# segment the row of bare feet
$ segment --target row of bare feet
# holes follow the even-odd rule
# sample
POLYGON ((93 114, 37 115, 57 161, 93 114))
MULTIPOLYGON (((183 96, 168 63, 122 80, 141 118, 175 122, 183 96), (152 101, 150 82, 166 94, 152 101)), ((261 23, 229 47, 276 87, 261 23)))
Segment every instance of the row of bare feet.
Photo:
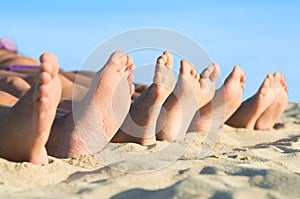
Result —
POLYGON ((54 55, 46 53, 41 56, 41 69, 35 83, 27 93, 7 114, 0 118, 0 157, 15 161, 27 161, 44 166, 48 163, 47 154, 57 157, 70 157, 77 154, 91 154, 101 151, 108 142, 133 142, 145 145, 153 145, 158 140, 174 141, 185 137, 186 132, 191 131, 203 132, 212 130, 218 125, 225 123, 234 127, 263 130, 272 128, 277 119, 286 107, 288 102, 286 82, 283 76, 279 73, 267 76, 256 94, 242 103, 242 99, 246 78, 242 69, 236 66, 224 82, 223 86, 215 91, 215 85, 220 73, 220 67, 214 63, 207 67, 199 74, 190 62, 182 60, 180 71, 177 82, 172 70, 173 60, 171 53, 165 52, 157 60, 153 81, 152 85, 141 91, 141 95, 131 104, 131 97, 134 93, 133 78, 133 73, 135 66, 131 57, 119 51, 112 54, 105 66, 97 72, 93 79, 89 90, 83 100, 77 103, 72 112, 68 113, 62 117, 55 119, 56 110, 60 100, 61 83, 58 77, 58 63, 54 55))

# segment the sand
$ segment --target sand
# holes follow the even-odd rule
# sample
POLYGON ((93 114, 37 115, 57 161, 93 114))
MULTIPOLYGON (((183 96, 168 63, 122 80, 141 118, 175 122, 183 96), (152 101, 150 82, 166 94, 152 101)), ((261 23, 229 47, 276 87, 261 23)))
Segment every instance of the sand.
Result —
POLYGON ((284 124, 284 128, 265 131, 251 131, 244 129, 236 129, 225 125, 222 129, 222 133, 213 149, 206 141, 206 135, 197 135, 190 133, 187 140, 194 139, 193 143, 185 142, 178 142, 174 143, 160 142, 154 147, 143 147, 133 143, 119 144, 108 144, 103 153, 92 156, 78 156, 68 159, 57 159, 49 156, 50 165, 42 167, 33 165, 29 163, 13 163, 0 158, 0 198, 136 198, 255 198, 300 198, 300 103, 291 103, 278 122, 284 124))

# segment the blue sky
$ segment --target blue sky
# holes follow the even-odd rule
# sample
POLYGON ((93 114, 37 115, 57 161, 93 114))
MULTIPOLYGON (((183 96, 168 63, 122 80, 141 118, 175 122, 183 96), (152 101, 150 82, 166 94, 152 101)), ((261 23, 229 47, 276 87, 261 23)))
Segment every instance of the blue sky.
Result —
POLYGON ((251 96, 257 89, 267 73, 281 72, 285 75, 290 90, 289 95, 290 101, 296 102, 300 101, 300 19, 299 9, 300 5, 299 1, 260 1, 256 0, 248 1, 178 1, 175 5, 174 1, 160 1, 156 0, 142 1, 135 0, 129 1, 82 1, 70 0, 60 1, 56 0, 48 1, 1 1, 1 18, 0 37, 9 37, 16 41, 21 52, 26 56, 37 58, 45 50, 56 54, 60 62, 61 67, 67 70, 78 69, 88 55, 95 47, 113 36, 125 31, 145 27, 156 27, 169 29, 177 31, 191 38, 206 49, 211 58, 220 64, 222 69, 222 78, 224 79, 235 64, 239 65, 244 69, 247 76, 245 98, 251 96))

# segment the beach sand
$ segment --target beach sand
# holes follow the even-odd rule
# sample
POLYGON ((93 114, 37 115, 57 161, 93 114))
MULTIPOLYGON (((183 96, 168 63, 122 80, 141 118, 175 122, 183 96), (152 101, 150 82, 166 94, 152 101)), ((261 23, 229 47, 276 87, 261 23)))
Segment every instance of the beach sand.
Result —
MULTIPOLYGON (((236 129, 225 125, 216 145, 211 151, 205 143, 206 135, 196 135, 193 143, 189 145, 185 142, 181 142, 170 144, 166 142, 160 142, 154 147, 143 147, 136 144, 109 144, 101 155, 90 156, 86 155, 78 156, 68 159, 57 159, 49 156, 50 165, 42 167, 33 165, 29 163, 14 163, 0 158, 0 198, 119 198, 228 198, 300 198, 300 103, 291 103, 278 122, 283 124, 284 128, 262 131, 251 131, 244 129, 236 129), (203 152, 208 152, 206 157, 202 157, 203 152), (176 157, 183 152, 182 156, 176 157)), ((190 132, 189 137, 193 138, 194 134, 190 132)))

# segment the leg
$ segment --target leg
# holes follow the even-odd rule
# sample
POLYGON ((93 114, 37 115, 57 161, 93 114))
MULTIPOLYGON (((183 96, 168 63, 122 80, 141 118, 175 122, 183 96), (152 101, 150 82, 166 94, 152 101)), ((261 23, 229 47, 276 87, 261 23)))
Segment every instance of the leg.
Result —
POLYGON ((115 142, 135 142, 144 145, 151 145, 156 142, 155 133, 156 123, 163 103, 172 91, 174 87, 175 83, 175 78, 172 70, 173 62, 173 58, 170 52, 165 52, 162 56, 157 59, 156 67, 152 85, 136 99, 132 105, 129 113, 121 127, 117 133, 114 137, 112 141, 115 142))
POLYGON ((194 115, 198 109, 208 103, 212 98, 214 94, 215 90, 215 83, 219 76, 219 70, 220 72, 219 65, 213 64, 206 68, 201 74, 201 79, 199 74, 195 70, 191 64, 183 60, 181 62, 180 74, 178 78, 178 81, 172 94, 168 97, 163 106, 165 111, 161 111, 158 121, 157 128, 158 133, 156 138, 159 140, 165 140, 172 141, 176 139, 183 139, 193 118, 194 115))
POLYGON ((69 80, 68 78, 61 74, 59 74, 60 81, 62 82, 62 100, 73 100, 78 101, 82 100, 83 96, 87 93, 88 89, 88 88, 83 86, 79 84, 77 84, 75 85, 73 81, 69 80), (78 95, 72 91, 74 91, 74 86, 76 86, 76 91, 78 91, 79 95, 78 95))
POLYGON ((40 64, 39 62, 31 58, 21 57, 22 56, 18 56, 8 59, 6 59, 1 62, 1 68, 10 66, 15 65, 20 65, 35 66, 39 66, 40 64))
POLYGON ((58 71, 58 65, 56 59, 53 55, 44 53, 41 57, 41 72, 40 72, 36 82, 20 101, 14 106, 0 122, 1 129, 0 136, 1 136, 0 143, 0 156, 13 161, 28 161, 35 164, 44 165, 48 163, 47 158, 47 152, 45 146, 49 136, 52 123, 54 119, 56 110, 60 97, 60 82, 57 75, 58 71))
POLYGON ((0 105, 8 106, 11 107, 9 106, 14 106, 18 101, 19 99, 12 95, 6 92, 2 91, 0 91, 0 105))
POLYGON ((5 78, 11 76, 20 77, 24 78, 28 75, 20 73, 11 71, 1 70, 0 71, 0 79, 5 78))
POLYGON ((30 85, 24 80, 20 77, 14 76, 8 76, 8 77, 0 79, 0 90, 4 91, 18 98, 19 98, 23 97, 26 92, 30 89, 30 85))
POLYGON ((70 157, 77 154, 92 154, 101 151, 105 146, 109 142, 120 127, 128 112, 130 104, 130 99, 134 89, 132 82, 134 66, 132 58, 121 52, 114 52, 111 56, 105 66, 95 74, 90 88, 83 100, 73 109, 73 113, 69 114, 56 120, 53 126, 47 146, 49 154, 58 157, 70 157), (73 115, 76 117, 73 120, 73 115))
POLYGON ((275 96, 273 88, 274 84, 274 78, 271 74, 267 75, 267 76, 262 84, 259 89, 257 93, 250 98, 244 102, 242 104, 234 114, 227 120, 226 124, 227 124, 234 127, 241 128, 246 128, 252 130, 254 129, 257 120, 266 109, 270 106, 273 101, 275 96))
POLYGON ((226 79, 222 87, 217 90, 215 95, 211 102, 210 102, 203 107, 197 111, 189 128, 188 132, 206 132, 210 130, 214 130, 219 127, 214 125, 215 123, 218 125, 220 123, 218 122, 213 122, 217 120, 222 122, 222 124, 229 119, 229 118, 238 108, 242 102, 242 97, 245 86, 245 82, 246 78, 243 71, 239 66, 235 66, 233 70, 230 74, 226 79))
MULTIPOLYGON (((61 74, 57 75, 59 76, 62 86, 62 100, 74 100, 79 101, 82 99, 82 93, 88 92, 86 91, 88 90, 87 88, 80 85, 76 85, 76 89, 80 90, 79 94, 80 93, 81 95, 79 95, 73 96, 74 82, 73 82, 63 75, 61 74)), ((23 79, 30 85, 32 85, 35 79, 35 76, 27 76, 23 79)))
POLYGON ((70 72, 66 72, 62 70, 61 69, 59 73, 69 79, 70 81, 74 83, 76 80, 76 84, 79 84, 80 85, 88 88, 90 86, 92 79, 92 77, 88 77, 84 75, 83 76, 80 72, 76 73, 70 72))

